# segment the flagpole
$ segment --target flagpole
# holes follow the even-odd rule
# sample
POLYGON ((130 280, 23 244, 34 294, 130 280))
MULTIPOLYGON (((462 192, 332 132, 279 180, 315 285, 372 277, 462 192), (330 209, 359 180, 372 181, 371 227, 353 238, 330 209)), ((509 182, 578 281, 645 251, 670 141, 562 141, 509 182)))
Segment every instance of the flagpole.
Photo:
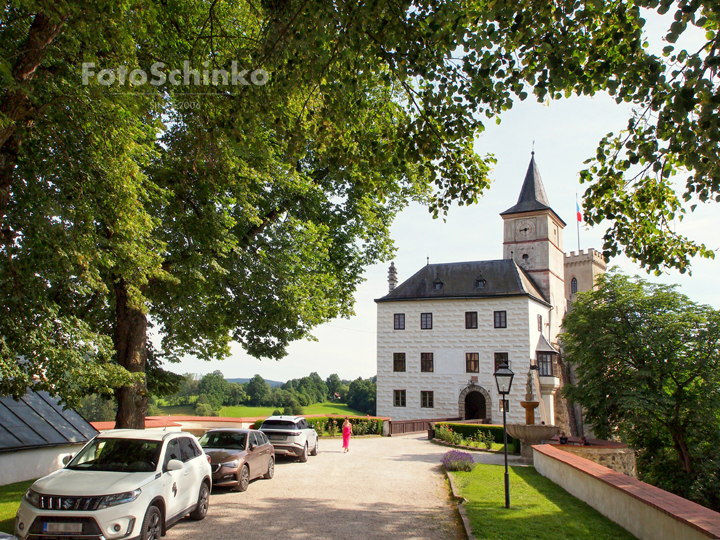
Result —
POLYGON ((581 220, 581 216, 577 192, 576 193, 576 197, 577 217, 576 221, 577 229, 577 237, 578 251, 578 255, 580 252, 580 242, 579 229, 579 225, 581 220))

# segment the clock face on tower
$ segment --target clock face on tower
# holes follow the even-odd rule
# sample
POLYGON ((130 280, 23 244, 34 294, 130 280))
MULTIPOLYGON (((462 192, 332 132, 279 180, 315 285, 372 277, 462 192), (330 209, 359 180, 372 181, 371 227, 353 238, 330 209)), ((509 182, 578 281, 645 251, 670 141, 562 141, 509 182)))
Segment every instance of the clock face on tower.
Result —
POLYGON ((517 221, 516 220, 515 229, 516 239, 521 240, 527 240, 535 238, 535 221, 530 219, 522 219, 517 221))

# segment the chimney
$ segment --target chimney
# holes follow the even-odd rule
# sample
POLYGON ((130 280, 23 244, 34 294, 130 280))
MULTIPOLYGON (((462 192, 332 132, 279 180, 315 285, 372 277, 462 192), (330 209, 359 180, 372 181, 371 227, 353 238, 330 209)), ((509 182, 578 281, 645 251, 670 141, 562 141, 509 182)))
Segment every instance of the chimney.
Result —
POLYGON ((392 292, 396 287, 398 283, 397 276, 397 269, 396 269, 393 261, 389 267, 388 276, 389 292, 392 292))

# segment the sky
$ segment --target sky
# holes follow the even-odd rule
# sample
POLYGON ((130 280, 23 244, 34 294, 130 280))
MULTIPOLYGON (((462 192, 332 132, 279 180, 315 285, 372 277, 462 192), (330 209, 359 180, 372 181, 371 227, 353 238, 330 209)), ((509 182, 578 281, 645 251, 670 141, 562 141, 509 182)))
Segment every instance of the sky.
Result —
MULTIPOLYGON (((611 97, 603 93, 592 97, 578 97, 541 104, 530 99, 515 104, 511 110, 504 113, 500 125, 489 122, 474 147, 480 155, 493 154, 497 161, 491 173, 492 185, 478 204, 467 207, 452 207, 445 221, 433 218, 426 208, 414 203, 397 216, 390 230, 397 250, 394 258, 400 284, 427 263, 428 256, 431 263, 502 259, 502 220, 499 213, 515 205, 534 148, 536 160, 551 207, 567 224, 564 233, 564 252, 577 251, 576 195, 581 199, 584 188, 579 182, 579 171, 583 169, 585 160, 594 156, 598 141, 609 132, 617 133, 626 126, 631 110, 627 104, 617 105, 611 97)), ((177 373, 208 373, 219 369, 228 378, 250 378, 257 373, 269 380, 284 381, 317 372, 323 379, 336 372, 342 379, 368 378, 376 374, 376 304, 372 301, 388 293, 387 273, 389 262, 366 267, 364 278, 355 295, 355 316, 349 319, 336 319, 316 328, 313 334, 318 341, 301 341, 290 344, 288 356, 280 360, 258 360, 246 355, 239 345, 234 345, 232 356, 222 361, 207 362, 191 358, 165 367, 177 373)), ((678 285, 680 291, 694 301, 720 308, 720 290, 717 286, 716 276, 720 270, 720 256, 717 260, 693 259, 691 277, 671 270, 660 276, 649 275, 625 256, 610 260, 608 267, 617 266, 626 274, 637 274, 651 281, 678 285)), ((676 225, 676 230, 716 250, 720 247, 720 204, 698 205, 698 209, 676 225)), ((580 249, 601 249, 606 223, 591 227, 580 224, 580 249)), ((660 31, 664 25, 662 21, 651 19, 647 28, 653 49, 661 49, 660 31)), ((692 35, 689 42, 679 44, 692 49, 692 35)))

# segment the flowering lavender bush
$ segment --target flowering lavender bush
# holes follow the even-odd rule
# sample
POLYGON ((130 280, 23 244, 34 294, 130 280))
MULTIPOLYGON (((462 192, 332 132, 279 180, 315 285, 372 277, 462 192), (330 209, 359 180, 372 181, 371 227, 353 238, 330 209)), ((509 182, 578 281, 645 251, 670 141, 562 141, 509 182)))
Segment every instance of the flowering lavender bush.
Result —
POLYGON ((455 450, 447 452, 443 457, 442 462, 447 471, 462 471, 469 472, 473 470, 475 466, 472 456, 468 453, 455 450))

